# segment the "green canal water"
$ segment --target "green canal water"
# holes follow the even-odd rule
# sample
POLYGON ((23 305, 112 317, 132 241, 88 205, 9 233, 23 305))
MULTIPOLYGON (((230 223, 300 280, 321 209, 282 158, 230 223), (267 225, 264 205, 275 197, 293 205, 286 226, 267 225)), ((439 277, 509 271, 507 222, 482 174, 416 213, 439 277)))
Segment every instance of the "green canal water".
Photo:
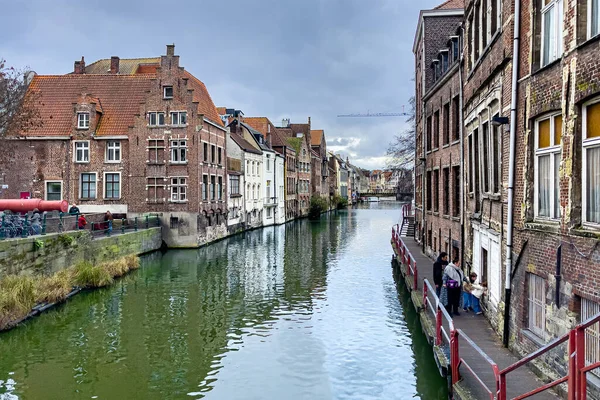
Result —
POLYGON ((407 294, 395 287, 391 265, 390 227, 399 220, 399 203, 383 203, 325 215, 318 223, 305 220, 249 232, 197 250, 158 252, 143 257, 141 268, 109 288, 80 294, 61 306, 0 336, 0 399, 374 399, 447 399, 445 380, 440 377, 407 294))

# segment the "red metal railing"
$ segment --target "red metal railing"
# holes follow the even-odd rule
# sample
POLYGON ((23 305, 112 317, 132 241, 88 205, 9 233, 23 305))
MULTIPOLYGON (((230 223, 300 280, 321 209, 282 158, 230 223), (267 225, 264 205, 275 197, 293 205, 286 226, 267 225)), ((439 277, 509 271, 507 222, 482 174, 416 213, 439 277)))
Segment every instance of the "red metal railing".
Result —
POLYGON ((426 310, 430 311, 434 317, 436 322, 435 327, 435 344, 439 346, 444 344, 444 338, 446 344, 450 345, 452 334, 455 329, 453 320, 443 305, 441 305, 435 290, 427 279, 424 279, 423 290, 423 304, 426 310), (444 325, 444 321, 448 324, 448 329, 447 331, 444 325), (433 299, 433 302, 430 298, 430 295, 433 299))
POLYGON ((410 251, 406 246, 400 235, 401 229, 397 223, 392 229, 392 240, 396 247, 398 254, 398 260, 403 264, 407 266, 407 274, 413 276, 413 290, 418 290, 418 274, 417 263, 415 259, 412 255, 410 251))

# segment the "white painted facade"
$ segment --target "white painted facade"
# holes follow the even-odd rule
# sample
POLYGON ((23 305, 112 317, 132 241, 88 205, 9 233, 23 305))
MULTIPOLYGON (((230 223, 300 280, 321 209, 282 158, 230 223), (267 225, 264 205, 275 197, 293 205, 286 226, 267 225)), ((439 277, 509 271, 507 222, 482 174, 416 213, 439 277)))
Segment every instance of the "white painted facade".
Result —
POLYGON ((275 215, 275 224, 281 224, 285 223, 285 181, 284 162, 284 158, 282 154, 275 153, 275 173, 274 186, 276 190, 276 197, 277 205, 275 215))
POLYGON ((483 225, 477 223, 473 223, 473 263, 472 270, 477 273, 480 282, 487 282, 489 293, 488 297, 491 307, 497 308, 501 298, 501 285, 502 281, 501 276, 502 271, 500 247, 500 234, 497 232, 483 225))
POLYGON ((262 180, 263 184, 262 191, 264 209, 263 216, 263 226, 275 225, 275 218, 277 203, 276 195, 277 197, 276 181, 275 152, 271 150, 265 150, 263 147, 262 180))
POLYGON ((244 160, 244 153, 240 147, 231 139, 230 132, 227 135, 227 157, 233 159, 240 160, 242 168, 242 172, 239 176, 239 195, 233 193, 232 178, 233 175, 228 173, 227 180, 228 185, 227 188, 228 212, 227 223, 228 227, 234 226, 245 222, 245 212, 244 189, 244 176, 243 172, 244 160))
POLYGON ((262 226, 264 209, 263 200, 263 178, 262 174, 263 162, 263 155, 248 152, 244 152, 244 167, 245 183, 244 190, 246 221, 247 227, 252 228, 262 226))

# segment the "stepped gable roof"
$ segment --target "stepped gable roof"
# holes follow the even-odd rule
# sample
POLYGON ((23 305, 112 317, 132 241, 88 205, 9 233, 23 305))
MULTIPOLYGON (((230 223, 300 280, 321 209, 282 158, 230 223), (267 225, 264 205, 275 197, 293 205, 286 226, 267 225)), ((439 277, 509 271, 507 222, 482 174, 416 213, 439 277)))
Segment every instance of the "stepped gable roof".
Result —
POLYGON ((464 8, 464 0, 448 0, 433 9, 460 9, 464 8))
MULTIPOLYGON (((145 74, 146 73, 155 73, 160 64, 160 57, 153 57, 149 58, 119 59, 119 75, 145 74)), ((85 67, 85 74, 108 74, 110 71, 111 59, 100 59, 85 67)))
POLYGON ((71 74, 67 75, 36 75, 27 90, 40 97, 36 101, 39 106, 40 119, 44 123, 39 127, 33 127, 22 134, 26 136, 68 136, 72 134, 74 127, 75 116, 73 105, 81 102, 95 104, 95 109, 101 112, 102 116, 95 132, 95 136, 110 135, 125 135, 134 124, 135 119, 140 113, 140 104, 144 102, 152 84, 153 75, 101 75, 71 74))
MULTIPOLYGON (((191 89, 194 89, 193 96, 193 101, 198 103, 198 107, 197 112, 203 115, 212 122, 218 126, 225 127, 204 83, 185 69, 183 77, 188 78, 188 83, 191 89)), ((124 59, 119 59, 119 72, 116 76, 125 76, 129 75, 140 76, 146 76, 151 74, 155 77, 156 70, 160 65, 160 57, 146 58, 124 59)), ((85 67, 85 74, 94 75, 104 75, 109 74, 111 59, 101 59, 85 67)))
POLYGON ((322 142, 322 139, 324 134, 324 130, 311 130, 311 146, 320 146, 322 142))

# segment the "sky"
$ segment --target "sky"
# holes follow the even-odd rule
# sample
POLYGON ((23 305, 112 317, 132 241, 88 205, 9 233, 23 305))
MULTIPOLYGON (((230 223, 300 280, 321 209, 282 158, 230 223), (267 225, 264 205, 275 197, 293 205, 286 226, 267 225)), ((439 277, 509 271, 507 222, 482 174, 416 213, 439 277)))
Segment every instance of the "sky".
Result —
POLYGON ((369 118, 337 118, 338 114, 386 112, 402 112, 414 92, 414 58, 412 49, 419 11, 437 6, 442 0, 260 0, 195 1, 111 0, 96 1, 36 0, 0 0, 3 4, 0 19, 3 33, 0 37, 0 58, 16 68, 29 68, 40 74, 64 74, 72 71, 74 61, 84 56, 87 64, 99 59, 114 56, 122 58, 154 57, 166 54, 166 44, 175 43, 175 53, 180 56, 180 64, 205 83, 216 106, 240 109, 247 116, 268 116, 277 127, 283 118, 290 118, 292 123, 304 123, 311 117, 312 129, 324 129, 328 149, 349 157, 352 164, 368 169, 385 168, 385 152, 394 135, 406 128, 405 117, 369 118))

